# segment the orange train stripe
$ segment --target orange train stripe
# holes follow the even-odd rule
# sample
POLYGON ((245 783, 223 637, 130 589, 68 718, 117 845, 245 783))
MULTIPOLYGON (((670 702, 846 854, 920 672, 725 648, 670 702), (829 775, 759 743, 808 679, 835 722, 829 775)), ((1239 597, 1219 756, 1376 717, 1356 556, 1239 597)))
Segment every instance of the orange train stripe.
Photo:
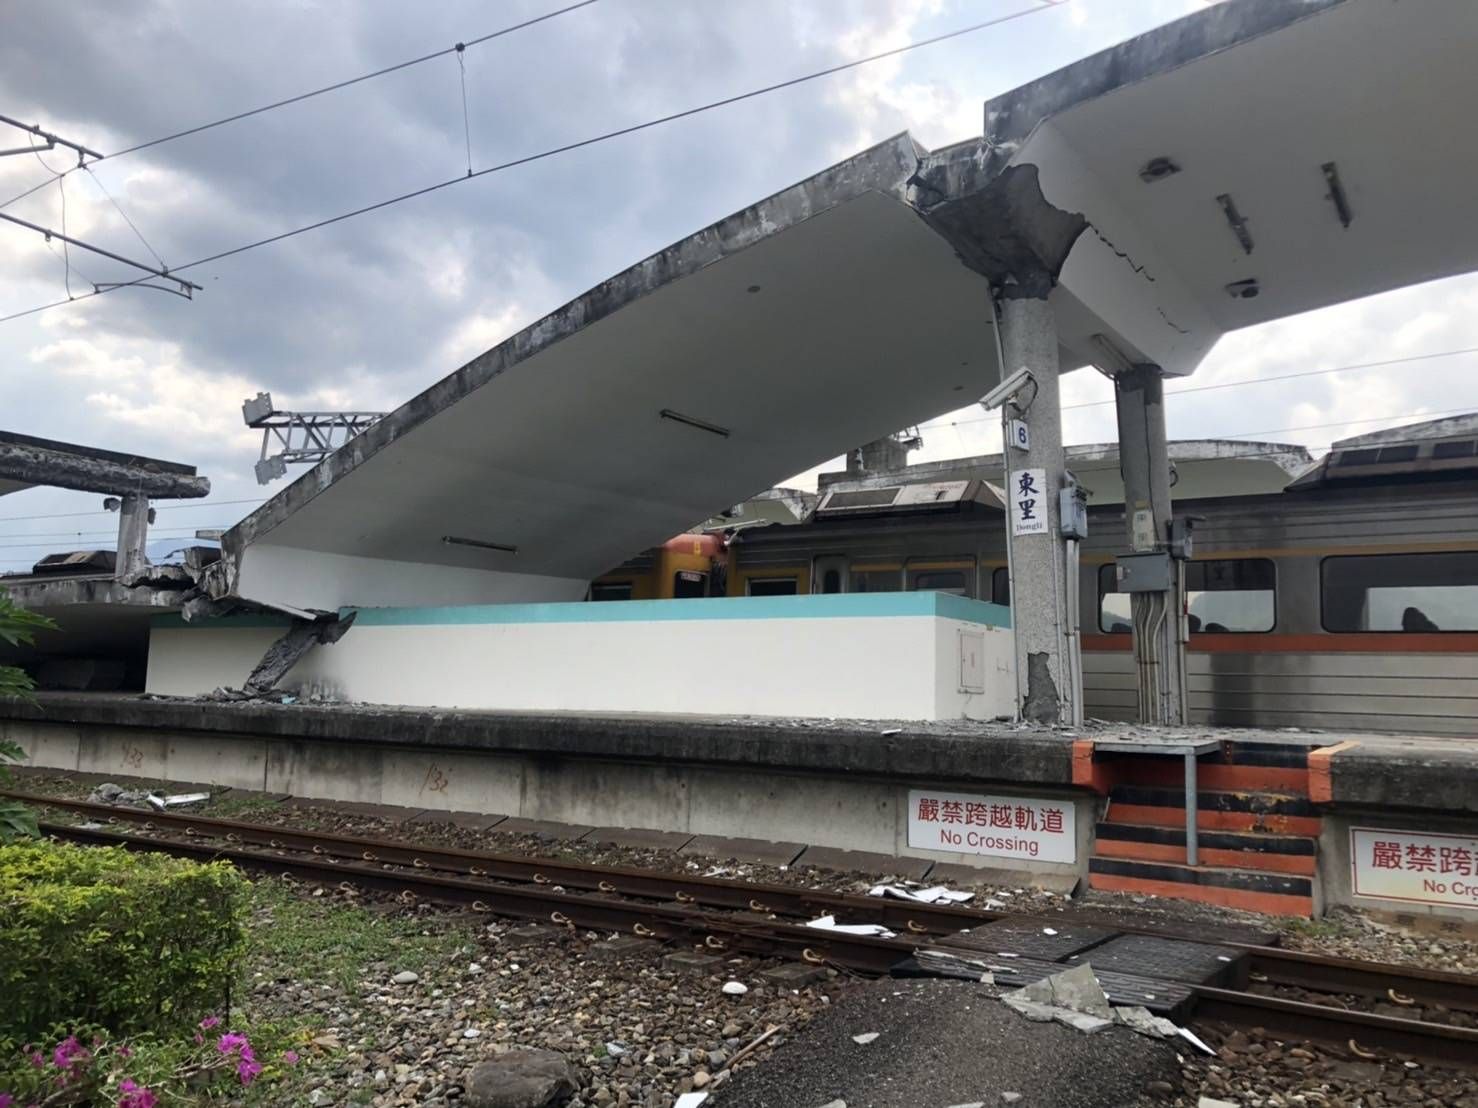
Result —
POLYGON ((1313 898, 1287 894, 1275 894, 1215 886, 1198 885, 1097 873, 1090 873, 1090 887, 1107 891, 1133 892, 1160 897, 1196 901, 1274 915, 1313 916, 1313 898))
MULTIPOLYGON (((1316 870, 1316 858, 1308 855, 1295 855, 1201 847, 1197 850, 1199 863, 1205 865, 1313 877, 1316 870)), ((1099 838, 1095 845, 1095 855, 1145 861, 1184 864, 1187 858, 1184 846, 1174 844, 1148 843, 1126 840, 1099 838)))
MULTIPOLYGON (((1471 653, 1478 654, 1478 633, 1460 632, 1438 633, 1372 632, 1368 633, 1288 634, 1250 633, 1240 634, 1196 633, 1191 636, 1188 647, 1189 653, 1471 653)), ((1086 652, 1127 652, 1132 650, 1132 635, 1123 634, 1086 634, 1081 636, 1081 649, 1086 652)))
MULTIPOLYGON (((1196 827, 1203 830, 1258 831, 1276 834, 1319 836, 1322 830, 1321 818, 1244 812, 1228 812, 1200 809, 1197 814, 1196 827)), ((1107 816, 1114 822, 1181 828, 1185 827, 1185 811, 1181 807, 1152 806, 1112 803, 1107 816)))
POLYGON ((1310 800, 1319 803, 1332 803, 1333 793, 1330 764, 1333 757, 1340 752, 1361 745, 1357 740, 1347 740, 1340 743, 1311 751, 1308 756, 1308 793, 1310 800))

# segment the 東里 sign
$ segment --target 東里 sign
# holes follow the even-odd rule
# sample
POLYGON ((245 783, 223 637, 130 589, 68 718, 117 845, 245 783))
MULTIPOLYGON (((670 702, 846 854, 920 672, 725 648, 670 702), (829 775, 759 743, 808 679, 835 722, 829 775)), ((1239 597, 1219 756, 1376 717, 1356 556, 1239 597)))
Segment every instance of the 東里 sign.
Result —
POLYGON ((1018 797, 974 795, 915 789, 908 793, 908 843, 911 848, 959 852, 1033 861, 1072 863, 1076 861, 1075 809, 1071 801, 1048 801, 1018 797))
POLYGON ((1358 896, 1478 909, 1478 837, 1359 828, 1351 828, 1350 840, 1353 892, 1358 896))
POLYGON ((1048 531, 1047 497, 1045 468, 1030 468, 1010 472, 1008 493, 1013 536, 1044 533, 1048 531))

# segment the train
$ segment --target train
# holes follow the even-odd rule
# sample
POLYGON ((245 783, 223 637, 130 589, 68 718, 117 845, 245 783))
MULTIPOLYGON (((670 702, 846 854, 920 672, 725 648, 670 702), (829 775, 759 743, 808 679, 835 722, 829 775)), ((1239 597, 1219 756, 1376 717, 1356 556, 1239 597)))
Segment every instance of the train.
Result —
MULTIPOLYGON (((1196 518, 1193 558, 1187 565, 1189 720, 1214 725, 1478 736, 1478 428, 1464 434, 1334 449, 1276 491, 1176 498, 1176 511, 1196 518)), ((939 590, 1010 606, 1002 494, 989 479, 909 480, 907 470, 828 485, 801 523, 734 528, 723 525, 667 544, 688 556, 680 567, 666 547, 626 563, 593 582, 591 597, 768 596, 811 593, 939 590)), ((1138 706, 1127 593, 1118 592, 1114 560, 1126 547, 1123 504, 1089 506, 1089 535, 1081 548, 1079 594, 1085 712, 1092 719, 1134 720, 1138 706)))

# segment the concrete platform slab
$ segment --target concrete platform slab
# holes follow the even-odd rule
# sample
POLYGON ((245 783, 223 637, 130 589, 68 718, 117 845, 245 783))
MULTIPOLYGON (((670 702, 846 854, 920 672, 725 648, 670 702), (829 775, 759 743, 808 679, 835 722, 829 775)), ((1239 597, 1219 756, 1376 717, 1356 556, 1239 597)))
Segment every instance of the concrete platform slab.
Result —
POLYGON ((1073 895, 1081 880, 1075 874, 1037 873, 1025 870, 977 867, 955 863, 940 862, 928 873, 932 882, 951 882, 963 885, 990 885, 1008 889, 1035 888, 1067 897, 1073 895))
POLYGON ((544 820, 510 817, 489 830, 499 833, 531 836, 548 840, 574 840, 582 837, 595 829, 592 825, 573 824, 544 820))
POLYGON ((794 861, 795 865, 809 865, 843 871, 897 876, 912 880, 921 880, 935 864, 928 859, 897 857, 881 853, 845 850, 821 846, 810 846, 794 861))
POLYGON ((696 835, 680 849, 680 853, 723 860, 732 860, 745 863, 779 866, 787 866, 796 860, 806 848, 805 844, 790 842, 772 842, 768 840, 707 835, 696 835))
POLYGON ((406 822, 413 824, 448 824, 459 828, 476 831, 486 830, 509 819, 507 815, 460 811, 446 811, 434 809, 428 809, 418 813, 406 822))
POLYGON ((614 846, 658 850, 679 850, 694 837, 686 832, 656 830, 640 828, 596 827, 582 837, 582 841, 614 846))
POLYGON ((1118 972, 1197 985, 1220 985, 1228 983, 1234 978, 1242 955, 1234 948, 1141 935, 1122 935, 1098 947, 1067 959, 1072 965, 1087 961, 1098 971, 1118 972))

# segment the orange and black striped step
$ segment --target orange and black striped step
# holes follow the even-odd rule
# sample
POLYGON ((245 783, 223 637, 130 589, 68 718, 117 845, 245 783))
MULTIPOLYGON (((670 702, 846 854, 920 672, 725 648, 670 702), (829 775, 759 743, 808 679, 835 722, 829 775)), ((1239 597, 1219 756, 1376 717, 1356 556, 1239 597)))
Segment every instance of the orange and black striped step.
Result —
MULTIPOLYGON (((1300 836, 1317 836, 1323 828, 1317 807, 1306 796, 1262 791, 1197 790, 1197 829, 1237 832, 1255 832, 1300 836)), ((1183 788, 1131 785, 1117 785, 1111 790, 1106 822, 1173 827, 1185 825, 1185 796, 1183 788)))
POLYGON ((1096 856, 1089 859, 1089 881, 1092 888, 1107 891, 1126 892, 1195 901, 1268 914, 1311 916, 1315 910, 1313 877, 1269 873, 1239 869, 1178 864, 1096 856))
MULTIPOLYGON (((1317 863, 1317 839, 1307 836, 1209 830, 1198 834, 1198 857, 1202 865, 1281 873, 1314 877, 1317 863)), ((1155 862, 1184 863, 1186 853, 1186 835, 1183 822, 1176 827, 1108 822, 1096 826, 1095 855, 1155 862)))

